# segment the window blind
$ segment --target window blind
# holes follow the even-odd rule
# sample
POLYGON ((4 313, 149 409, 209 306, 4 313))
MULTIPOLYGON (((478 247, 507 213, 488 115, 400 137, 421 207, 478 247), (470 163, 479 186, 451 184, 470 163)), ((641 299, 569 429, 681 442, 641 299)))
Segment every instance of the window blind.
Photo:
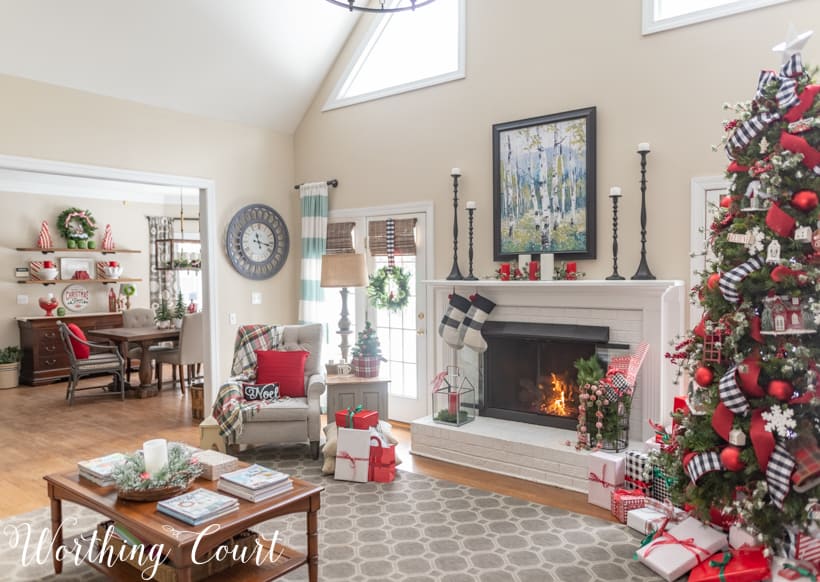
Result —
POLYGON ((326 254, 354 253, 353 229, 356 224, 353 222, 339 222, 335 223, 328 223, 327 228, 326 254))
MULTIPOLYGON (((400 219, 394 220, 395 230, 394 256, 416 256, 415 228, 417 220, 413 218, 411 219, 400 219)), ((368 248, 372 256, 387 256, 387 246, 386 221, 371 221, 368 226, 368 248)))

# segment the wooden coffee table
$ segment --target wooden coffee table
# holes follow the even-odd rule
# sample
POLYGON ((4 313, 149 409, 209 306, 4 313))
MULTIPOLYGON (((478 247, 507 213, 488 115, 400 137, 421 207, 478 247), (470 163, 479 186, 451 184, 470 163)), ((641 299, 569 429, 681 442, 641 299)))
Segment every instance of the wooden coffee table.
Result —
MULTIPOLYGON (((70 501, 98 512, 121 524, 146 543, 162 545, 177 571, 177 581, 190 582, 192 573, 194 544, 199 539, 195 557, 200 560, 211 550, 248 528, 278 516, 302 512, 306 513, 307 531, 307 555, 277 543, 269 553, 270 541, 262 540, 266 546, 262 553, 276 558, 258 565, 252 558, 247 564, 239 563, 208 578, 221 581, 266 581, 273 580, 307 563, 310 582, 318 582, 318 515, 322 487, 297 479, 293 479, 293 491, 256 503, 240 500, 239 510, 197 526, 191 526, 156 511, 156 502, 140 502, 118 501, 115 486, 100 487, 72 472, 44 476, 51 502, 52 548, 54 570, 57 575, 62 572, 62 560, 58 559, 58 548, 64 545, 62 530, 62 500, 70 501), (199 536, 210 525, 209 533, 199 536)), ((95 561, 88 564, 115 580, 140 580, 140 571, 121 561, 111 566, 95 561)), ((72 541, 66 549, 85 551, 88 544, 79 538, 90 538, 90 531, 72 541)), ((198 479, 192 486, 216 490, 217 481, 198 479)))

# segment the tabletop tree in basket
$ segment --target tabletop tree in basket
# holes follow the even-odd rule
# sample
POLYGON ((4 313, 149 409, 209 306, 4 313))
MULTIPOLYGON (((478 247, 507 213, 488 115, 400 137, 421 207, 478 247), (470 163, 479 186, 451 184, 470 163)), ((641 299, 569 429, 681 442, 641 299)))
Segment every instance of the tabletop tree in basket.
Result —
POLYGON ((380 361, 387 361, 381 354, 380 344, 376 330, 372 326, 370 322, 366 320, 364 329, 357 336, 357 341, 352 351, 353 355, 351 365, 354 375, 360 377, 377 377, 379 373, 380 361))
POLYGON ((173 315, 168 305, 167 301, 164 297, 155 311, 155 319, 158 328, 163 329, 170 327, 173 315))

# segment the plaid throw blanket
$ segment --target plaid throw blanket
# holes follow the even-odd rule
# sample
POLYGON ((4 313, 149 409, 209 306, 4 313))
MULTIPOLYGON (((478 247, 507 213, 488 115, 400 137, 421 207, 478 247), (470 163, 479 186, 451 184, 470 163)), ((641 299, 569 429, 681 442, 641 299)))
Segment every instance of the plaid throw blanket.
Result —
POLYGON ((232 376, 247 379, 256 378, 256 350, 270 350, 278 348, 281 341, 281 327, 274 325, 246 325, 238 328, 234 348, 234 356, 231 371, 232 376))
POLYGON ((276 401, 271 400, 245 401, 243 391, 243 382, 236 379, 231 379, 220 387, 212 409, 212 414, 219 426, 219 434, 230 444, 235 444, 238 436, 242 433, 243 423, 261 409, 263 404, 269 404, 276 401))

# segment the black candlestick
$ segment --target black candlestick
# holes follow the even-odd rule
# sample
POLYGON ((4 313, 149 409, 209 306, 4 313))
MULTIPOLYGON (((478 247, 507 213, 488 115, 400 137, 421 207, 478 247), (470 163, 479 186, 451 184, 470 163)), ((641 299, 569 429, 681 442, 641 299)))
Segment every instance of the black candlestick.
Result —
POLYGON ((450 274, 447 276, 446 280, 463 280, 464 278, 460 271, 458 264, 458 223, 457 219, 458 199, 458 180, 461 174, 453 173, 453 200, 454 211, 453 234, 453 263, 450 274))
POLYGON ((641 258, 638 269, 632 277, 633 280, 653 280, 657 278, 651 273, 646 260, 646 160, 649 150, 639 150, 638 152, 641 157, 641 251, 641 258))
POLYGON ((613 211, 613 242, 612 246, 613 256, 613 274, 606 278, 608 280, 624 280, 625 278, 618 273, 618 244, 617 240, 618 226, 618 200, 621 195, 611 195, 610 197, 612 201, 613 211))
POLYGON ((479 280, 473 273, 473 260, 474 256, 473 241, 473 229, 475 208, 467 207, 468 217, 468 237, 469 243, 468 250, 469 274, 463 279, 468 280, 479 280))

